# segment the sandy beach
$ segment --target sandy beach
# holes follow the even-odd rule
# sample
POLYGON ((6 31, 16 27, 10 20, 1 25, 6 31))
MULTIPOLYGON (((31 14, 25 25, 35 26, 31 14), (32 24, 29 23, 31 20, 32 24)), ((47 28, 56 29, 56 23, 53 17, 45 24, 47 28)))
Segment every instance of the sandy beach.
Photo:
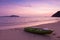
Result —
POLYGON ((0 40, 60 40, 60 22, 55 22, 57 23, 52 23, 40 25, 34 26, 32 27, 44 28, 48 28, 54 30, 54 32, 50 35, 40 35, 29 33, 25 32, 24 29, 25 28, 14 28, 10 29, 0 30, 0 40))

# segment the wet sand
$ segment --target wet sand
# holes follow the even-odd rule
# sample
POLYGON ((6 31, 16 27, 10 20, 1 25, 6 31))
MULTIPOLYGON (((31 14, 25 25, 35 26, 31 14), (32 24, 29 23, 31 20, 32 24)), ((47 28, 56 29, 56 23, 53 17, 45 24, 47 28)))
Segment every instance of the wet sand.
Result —
POLYGON ((52 34, 48 35, 40 35, 29 33, 25 32, 24 29, 25 28, 14 28, 10 29, 0 30, 0 40, 60 40, 60 22, 55 22, 57 23, 51 23, 42 25, 32 26, 31 27, 46 28, 48 28, 54 30, 54 32, 52 34))

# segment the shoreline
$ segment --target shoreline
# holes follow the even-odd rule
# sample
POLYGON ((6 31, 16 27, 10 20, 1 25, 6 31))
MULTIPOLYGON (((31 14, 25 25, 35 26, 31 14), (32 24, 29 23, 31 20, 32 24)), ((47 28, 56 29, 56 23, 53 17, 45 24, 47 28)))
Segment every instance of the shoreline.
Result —
POLYGON ((21 28, 14 28, 10 29, 0 30, 0 40, 60 40, 60 38, 57 37, 60 37, 60 31, 59 33, 60 27, 60 21, 59 21, 55 23, 43 24, 44 25, 31 26, 32 27, 44 28, 48 28, 54 30, 54 33, 55 35, 52 34, 47 36, 42 35, 38 35, 25 32, 24 33, 24 28, 23 27, 21 28))
POLYGON ((11 29, 16 28, 20 28, 29 27, 33 27, 34 25, 34 27, 38 25, 42 25, 47 24, 56 23, 58 21, 56 20, 52 21, 47 21, 43 22, 39 23, 41 22, 32 23, 28 23, 21 25, 17 24, 19 25, 3 25, 1 26, 0 24, 0 30, 11 29))

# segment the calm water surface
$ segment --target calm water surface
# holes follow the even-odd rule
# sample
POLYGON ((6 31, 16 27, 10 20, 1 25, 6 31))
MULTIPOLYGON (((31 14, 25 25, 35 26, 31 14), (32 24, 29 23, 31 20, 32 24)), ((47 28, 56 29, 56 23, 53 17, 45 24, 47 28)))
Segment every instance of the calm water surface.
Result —
POLYGON ((39 25, 43 24, 52 23, 59 21, 60 21, 60 18, 58 17, 0 17, 0 28, 12 28, 19 27, 23 27, 27 26, 25 27, 30 26, 39 25))

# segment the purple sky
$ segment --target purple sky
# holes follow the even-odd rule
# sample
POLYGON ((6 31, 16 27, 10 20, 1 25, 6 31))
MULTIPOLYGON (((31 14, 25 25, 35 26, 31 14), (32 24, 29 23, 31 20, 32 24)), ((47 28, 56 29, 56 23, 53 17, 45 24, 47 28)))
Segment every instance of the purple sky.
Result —
POLYGON ((49 16, 56 12, 55 12, 60 10, 60 0, 0 0, 0 15, 12 15, 12 14, 16 14, 16 15, 26 15, 26 16, 29 16, 30 15, 38 16, 38 15, 40 16, 40 15, 44 15, 47 16, 48 15, 49 16), (46 14, 47 14, 47 15, 46 14))

